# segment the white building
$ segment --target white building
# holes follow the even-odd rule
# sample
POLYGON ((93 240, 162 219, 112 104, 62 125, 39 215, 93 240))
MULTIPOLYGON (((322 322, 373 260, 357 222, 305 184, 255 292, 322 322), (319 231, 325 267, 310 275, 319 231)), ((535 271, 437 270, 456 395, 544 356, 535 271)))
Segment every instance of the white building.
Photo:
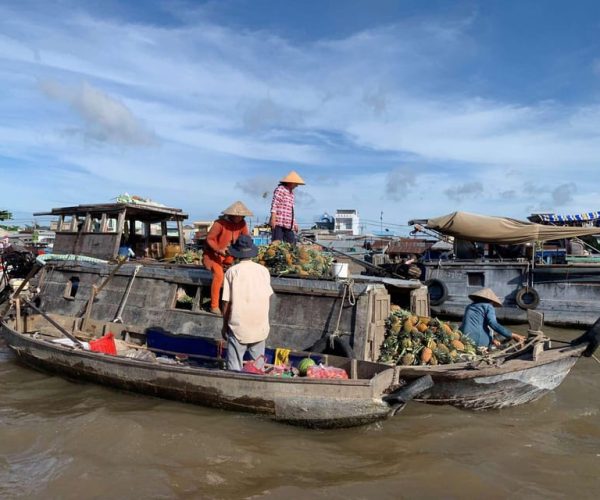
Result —
POLYGON ((356 236, 360 234, 359 218, 358 211, 353 209, 337 209, 335 216, 335 221, 334 232, 356 236))

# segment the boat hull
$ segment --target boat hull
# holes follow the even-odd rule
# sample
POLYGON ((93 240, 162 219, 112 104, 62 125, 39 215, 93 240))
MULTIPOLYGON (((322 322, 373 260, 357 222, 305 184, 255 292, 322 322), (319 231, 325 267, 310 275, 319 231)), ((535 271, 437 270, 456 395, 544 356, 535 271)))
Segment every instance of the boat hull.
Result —
POLYGON ((52 372, 77 381, 88 381, 128 391, 221 409, 257 413, 281 422, 310 427, 325 428, 357 426, 387 418, 393 413, 393 408, 381 399, 382 388, 391 385, 393 381, 393 369, 377 374, 375 383, 363 380, 324 380, 292 379, 255 375, 219 370, 156 364, 58 346, 19 333, 2 322, 0 328, 8 346, 16 355, 19 361, 36 369, 52 372))
MULTIPOLYGON (((443 283, 447 293, 439 303, 434 300, 430 307, 433 314, 457 318, 462 318, 465 308, 470 302, 467 296, 482 287, 490 287, 503 301, 503 307, 496 309, 496 315, 500 321, 513 322, 527 322, 527 310, 518 305, 517 292, 527 284, 528 263, 524 262, 450 261, 427 261, 425 265, 425 280, 438 280, 443 283)), ((533 270, 530 285, 539 297, 539 304, 532 309, 544 313, 544 322, 551 325, 566 326, 591 326, 600 315, 600 264, 585 264, 566 265, 540 265, 533 270)))
MULTIPOLYGON (((431 404, 449 404, 460 408, 476 410, 497 409, 515 406, 535 401, 556 388, 561 384, 586 348, 586 344, 581 346, 550 350, 543 353, 540 360, 510 360, 497 367, 487 367, 480 369, 449 370, 445 372, 430 372, 434 381, 434 386, 415 400, 431 404)), ((418 369, 403 371, 402 376, 408 379, 428 373, 426 368, 418 369)))

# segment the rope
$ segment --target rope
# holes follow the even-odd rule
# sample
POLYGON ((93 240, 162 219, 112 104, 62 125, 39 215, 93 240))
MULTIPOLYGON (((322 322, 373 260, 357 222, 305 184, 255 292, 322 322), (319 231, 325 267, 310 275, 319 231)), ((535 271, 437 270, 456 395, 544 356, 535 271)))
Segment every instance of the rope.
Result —
POLYGON ((348 302, 350 306, 354 306, 356 303, 356 297, 354 291, 354 279, 348 279, 343 281, 343 292, 341 301, 337 320, 334 332, 329 336, 329 344, 331 349, 334 349, 334 338, 340 336, 340 332, 339 328, 345 300, 348 292, 348 302))

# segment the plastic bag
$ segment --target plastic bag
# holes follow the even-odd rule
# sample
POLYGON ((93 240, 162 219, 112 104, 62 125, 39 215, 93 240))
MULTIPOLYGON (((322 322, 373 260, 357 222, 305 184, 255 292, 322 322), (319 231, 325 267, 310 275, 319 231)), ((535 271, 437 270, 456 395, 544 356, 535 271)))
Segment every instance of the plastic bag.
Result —
POLYGON ((307 369, 307 378, 322 379, 349 379, 348 375, 345 370, 335 367, 320 364, 316 366, 312 366, 307 369))
POLYGON ((256 360, 245 361, 243 367, 242 371, 246 373, 259 374, 265 374, 265 360, 264 355, 260 355, 256 360))

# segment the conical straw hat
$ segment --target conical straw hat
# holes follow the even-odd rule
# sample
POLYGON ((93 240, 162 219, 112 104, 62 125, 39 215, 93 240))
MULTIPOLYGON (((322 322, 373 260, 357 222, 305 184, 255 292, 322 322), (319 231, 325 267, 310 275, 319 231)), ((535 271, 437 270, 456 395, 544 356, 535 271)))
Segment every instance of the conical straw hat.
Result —
POLYGON ((221 212, 225 215, 242 216, 252 216, 254 215, 241 201, 237 201, 231 205, 221 212))
POLYGON ((501 307, 502 303, 501 299, 497 297, 497 295, 489 288, 483 288, 473 293, 469 294, 469 299, 478 298, 482 298, 487 300, 497 307, 501 307))
POLYGON ((280 180, 280 182, 285 183, 292 183, 296 184, 303 185, 305 184, 304 180, 299 176, 299 174, 294 171, 290 171, 284 178, 280 180))

